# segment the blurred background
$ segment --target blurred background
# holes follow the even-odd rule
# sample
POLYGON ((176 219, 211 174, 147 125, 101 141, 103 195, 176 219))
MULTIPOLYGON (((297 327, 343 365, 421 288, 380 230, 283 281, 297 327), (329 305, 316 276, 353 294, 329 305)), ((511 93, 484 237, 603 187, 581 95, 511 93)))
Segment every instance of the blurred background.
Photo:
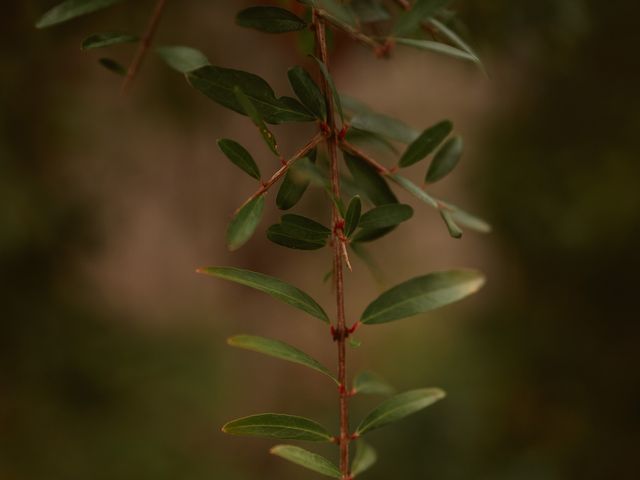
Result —
MULTIPOLYGON (((226 347, 225 338, 236 333, 252 333, 287 340, 333 366, 334 350, 323 325, 254 291, 193 274, 196 266, 232 264, 268 273, 296 284, 330 307, 332 291, 321 279, 328 268, 328 252, 291 252, 268 242, 263 231, 279 217, 272 204, 257 235, 240 251, 230 255, 224 245, 224 228, 232 212, 254 189, 253 181, 235 169, 217 152, 216 138, 231 137, 248 146, 266 173, 277 167, 248 121, 205 99, 155 58, 149 58, 129 97, 120 97, 119 78, 97 65, 98 54, 80 52, 79 43, 89 33, 119 28, 141 32, 153 2, 137 1, 42 32, 32 24, 54 1, 5 2, 0 20, 0 480, 116 480, 310 478, 314 476, 265 453, 272 441, 223 436, 219 426, 231 418, 268 410, 303 415, 336 427, 336 394, 330 382, 301 368, 226 347)), ((637 313, 640 230, 640 57, 630 47, 640 44, 640 4, 622 0, 461 0, 455 3, 467 30, 462 33, 478 49, 489 71, 489 80, 472 67, 431 54, 398 49, 393 59, 381 60, 343 38, 335 37, 332 67, 339 89, 420 129, 449 117, 466 140, 466 154, 456 172, 433 191, 492 222, 494 232, 486 237, 469 232, 459 241, 450 239, 435 212, 401 196, 417 208, 416 219, 372 247, 384 274, 378 283, 358 260, 347 278, 348 313, 353 319, 383 287, 435 269, 466 266, 485 270, 489 283, 478 296, 433 314, 358 332, 364 346, 350 352, 352 369, 373 368, 401 389, 438 385, 448 392, 447 399, 406 421, 371 434, 370 441, 381 453, 378 466, 365 475, 371 479, 410 478, 450 480, 637 479, 640 438, 640 319, 637 313)), ((234 26, 233 16, 247 1, 170 2, 157 42, 198 47, 216 64, 260 73, 282 94, 287 93, 286 67, 306 61, 294 35, 267 36, 234 26)), ((274 129, 287 153, 302 143, 313 126, 274 129)), ((323 196, 310 191, 297 210, 323 219, 323 196)), ((352 402, 354 422, 380 399, 359 397, 352 402)), ((125 64, 134 49, 124 46, 107 53, 125 64)))

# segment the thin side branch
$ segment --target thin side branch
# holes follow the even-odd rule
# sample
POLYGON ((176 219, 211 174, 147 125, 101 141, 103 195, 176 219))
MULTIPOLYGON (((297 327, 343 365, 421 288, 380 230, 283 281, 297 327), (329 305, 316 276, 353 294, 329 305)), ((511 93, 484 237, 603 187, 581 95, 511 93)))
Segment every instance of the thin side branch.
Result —
POLYGON ((318 15, 324 19, 328 23, 347 34, 350 37, 356 41, 376 51, 382 46, 379 42, 365 34, 355 28, 340 22, 336 21, 337 20, 322 9, 317 10, 318 15))
POLYGON ((241 209, 253 200, 265 193, 286 173, 293 164, 302 158, 320 143, 323 141, 324 135, 321 133, 317 133, 308 143, 299 150, 290 158, 283 162, 282 166, 265 182, 262 183, 261 187, 244 202, 234 213, 235 216, 241 209))
POLYGON ((166 4, 166 0, 158 0, 151 15, 147 28, 141 40, 139 47, 131 64, 128 70, 122 85, 122 92, 127 93, 139 71, 146 56, 152 44, 166 4))
POLYGON ((392 170, 382 165, 358 147, 350 143, 345 140, 343 140, 340 145, 342 149, 353 155, 354 155, 360 158, 376 169, 377 172, 383 175, 389 175, 394 174, 392 170))

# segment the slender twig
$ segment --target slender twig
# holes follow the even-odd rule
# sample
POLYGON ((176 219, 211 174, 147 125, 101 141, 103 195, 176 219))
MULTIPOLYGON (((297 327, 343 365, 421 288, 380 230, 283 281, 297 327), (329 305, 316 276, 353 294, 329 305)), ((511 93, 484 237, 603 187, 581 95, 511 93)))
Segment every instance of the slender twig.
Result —
POLYGON ((375 51, 380 48, 381 44, 379 42, 353 27, 344 23, 338 21, 332 16, 322 9, 318 9, 317 12, 318 16, 322 17, 326 22, 345 33, 353 39, 366 46, 371 48, 375 51))
POLYGON ((382 165, 377 161, 358 147, 344 140, 340 143, 341 148, 349 153, 354 155, 360 158, 372 166, 379 173, 383 175, 389 175, 394 173, 393 170, 386 167, 382 165))
MULTIPOLYGON (((346 324, 344 305, 343 251, 344 245, 343 236, 344 221, 334 201, 332 213, 333 225, 333 254, 334 276, 336 295, 337 325, 334 331, 334 338, 338 347, 338 379, 339 383, 340 425, 339 445, 340 449, 340 470, 343 480, 350 480, 349 447, 351 436, 349 429, 349 411, 348 407, 349 393, 346 378, 346 341, 349 334, 346 324)), ((340 185, 338 159, 338 134, 336 126, 334 101, 332 91, 326 80, 322 75, 321 84, 327 106, 327 122, 329 129, 327 143, 330 159, 330 171, 332 192, 336 200, 340 200, 340 185)), ((317 52, 322 62, 329 68, 325 24, 315 8, 313 14, 313 22, 316 39, 317 52)))
POLYGON ((122 92, 125 93, 129 90, 136 76, 139 71, 146 56, 151 46, 166 4, 166 0, 158 0, 151 15, 147 28, 142 38, 138 49, 124 79, 122 86, 122 92))
POLYGON ((255 192, 234 212, 234 216, 245 206, 253 200, 265 193, 286 173, 293 164, 302 158, 320 143, 321 143, 324 137, 323 133, 318 133, 304 146, 299 150, 290 158, 287 160, 282 161, 282 166, 266 181, 262 183, 260 188, 255 192))

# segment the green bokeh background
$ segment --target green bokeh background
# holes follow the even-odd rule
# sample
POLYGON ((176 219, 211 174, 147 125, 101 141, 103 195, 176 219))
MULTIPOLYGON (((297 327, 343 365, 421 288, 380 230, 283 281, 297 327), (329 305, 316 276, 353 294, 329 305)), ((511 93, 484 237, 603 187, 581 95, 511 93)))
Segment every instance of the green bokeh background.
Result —
MULTIPOLYGON (((246 291, 193 276, 197 262, 234 263, 299 281, 330 302, 330 294, 321 282, 327 258, 286 252, 260 238, 232 256, 223 251, 225 217, 254 187, 220 160, 213 143, 228 128, 248 128, 227 113, 187 89, 182 80, 150 59, 129 98, 120 99, 117 79, 96 66, 96 57, 79 53, 77 46, 85 33, 120 26, 139 31, 152 3, 140 1, 48 31, 35 31, 31 25, 52 2, 32 0, 5 4, 0 19, 0 267, 0 480, 150 479, 300 479, 315 476, 268 456, 269 441, 225 437, 218 428, 227 418, 268 409, 308 415, 335 425, 335 394, 324 380, 296 368, 227 349, 223 339, 240 331, 281 337, 306 347, 328 363, 334 356, 324 330, 287 309, 246 291), (176 237, 154 236, 128 214, 143 202, 156 207, 176 237), (123 259, 112 255, 114 240, 140 248, 123 259), (169 131, 175 148, 163 154, 156 143, 169 131)), ((365 345, 353 353, 357 365, 376 368, 402 388, 437 385, 450 392, 446 400, 407 421, 371 435, 381 460, 368 479, 627 480, 638 479, 640 327, 637 310, 640 232, 640 58, 633 49, 640 43, 639 5, 624 0, 463 0, 456 2, 470 38, 486 59, 490 77, 488 108, 461 121, 473 148, 451 194, 491 221, 495 232, 481 239, 471 232, 438 263, 439 248, 452 242, 445 234, 416 230, 424 257, 403 256, 401 233, 382 241, 380 262, 387 275, 397 281, 435 266, 475 265, 487 270, 489 285, 475 300, 437 315, 362 335, 365 345)), ((217 62, 280 76, 285 66, 300 61, 293 38, 262 40, 232 26, 232 13, 246 2, 196 0, 171 6, 159 37, 167 41, 198 46, 217 62)), ((336 38, 342 61, 336 61, 336 78, 349 82, 349 59, 369 54, 336 38)), ((377 289, 364 271, 349 285, 358 310, 377 289)), ((486 82, 468 69, 454 71, 471 85, 486 82)), ((376 403, 373 399, 354 400, 354 418, 376 403)), ((395 84, 378 86, 373 89, 405 89, 402 76, 395 84)), ((437 92, 448 80, 446 74, 428 85, 437 92)), ((311 195, 306 208, 315 210, 322 197, 311 195)), ((131 50, 115 51, 126 62, 131 50)), ((377 68, 394 69, 393 59, 377 68)), ((301 138, 282 136, 293 146, 301 138)))

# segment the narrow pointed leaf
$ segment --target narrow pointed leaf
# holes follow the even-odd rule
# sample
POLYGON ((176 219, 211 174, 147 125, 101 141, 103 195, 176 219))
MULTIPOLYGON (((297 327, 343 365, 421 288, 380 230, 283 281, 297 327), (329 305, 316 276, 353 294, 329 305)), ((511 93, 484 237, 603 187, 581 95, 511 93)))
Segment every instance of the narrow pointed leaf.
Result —
POLYGON ((476 59, 476 63, 483 69, 485 69, 480 58, 477 54, 458 34, 448 27, 445 24, 434 18, 431 18, 427 21, 434 27, 455 46, 466 52, 472 56, 476 59))
POLYGON ((492 229, 490 224, 483 220, 459 208, 449 204, 445 205, 451 209, 449 213, 454 221, 461 226, 480 233, 490 233, 492 229))
POLYGON ((267 33, 282 33, 303 30, 307 26, 306 22, 288 10, 279 7, 259 6, 247 8, 239 12, 236 17, 236 23, 243 27, 252 28, 267 33))
POLYGON ((126 75, 127 71, 125 67, 116 61, 112 59, 108 58, 100 58, 98 61, 100 65, 115 74, 122 76, 126 75))
POLYGON ((235 251, 247 242, 252 236, 261 220, 265 202, 264 194, 253 200, 243 207, 239 211, 230 222, 227 229, 226 236, 227 245, 230 251, 235 251))
POLYGON ((366 371, 360 373, 355 377, 353 387, 356 393, 379 395, 389 395, 394 393, 395 389, 387 382, 375 373, 366 371))
POLYGON ((221 151, 226 155, 229 160, 249 175, 258 180, 261 178, 260 170, 250 153, 240 144, 230 139, 218 139, 218 145, 221 151))
POLYGON ((457 225, 450 212, 446 210, 440 210, 441 216, 446 225, 448 230, 451 237, 458 239, 462 237, 463 232, 458 225, 457 225))
POLYGON ((359 226, 363 229, 375 229, 391 227, 399 224, 410 219, 413 215, 413 210, 409 205, 401 204, 388 204, 376 207, 366 212, 361 216, 359 226))
POLYGON ((279 188, 276 199, 276 204, 279 209, 284 210, 288 210, 298 203, 309 186, 310 181, 305 174, 301 170, 301 166, 307 162, 311 163, 315 162, 317 151, 315 148, 309 153, 307 158, 299 160, 298 162, 289 168, 279 188))
POLYGON ((89 50, 123 44, 134 43, 140 40, 138 36, 120 32, 104 32, 90 35, 83 40, 81 46, 81 50, 89 50))
POLYGON ((180 73, 187 73, 193 71, 210 64, 206 56, 200 51, 191 47, 183 46, 163 46, 155 48, 155 51, 168 66, 180 73))
POLYGON ((361 201, 359 196, 354 196, 349 203, 345 217, 345 223, 344 232, 347 237, 353 234, 356 228, 358 227, 361 215, 361 201))
POLYGON ((249 416, 232 421, 223 426, 222 431, 229 434, 247 436, 266 437, 282 439, 301 440, 317 442, 332 442, 332 435, 320 424, 307 418, 282 414, 266 413, 249 416))
POLYGON ((342 106, 341 99, 332 77, 327 67, 318 57, 312 56, 319 66, 320 70, 324 77, 327 84, 330 88, 332 93, 332 97, 336 107, 341 120, 341 123, 344 124, 344 114, 342 106))
POLYGON ((357 185, 374 205, 382 205, 392 203, 397 203, 397 198, 388 185, 383 177, 372 167, 362 159, 344 152, 344 157, 348 168, 354 180, 357 185))
POLYGON ((281 219, 282 228, 286 232, 301 239, 310 241, 325 242, 331 233, 331 230, 318 222, 303 216, 292 214, 284 214, 281 219))
POLYGON ((234 92, 234 87, 238 86, 250 99, 267 123, 276 124, 291 122, 305 122, 314 120, 313 116, 298 100, 288 97, 277 97, 268 83, 259 76, 243 71, 208 65, 187 73, 187 77, 191 85, 202 93, 221 105, 241 114, 246 114, 244 110, 238 101, 234 92))
POLYGON ((425 180, 428 183, 433 183, 447 176, 457 165, 463 153, 463 141, 460 135, 452 138, 443 145, 436 154, 427 172, 425 180))
POLYGON ((352 117, 350 123, 351 127, 376 134, 394 140, 404 143, 409 144, 415 140, 421 134, 401 121, 386 115, 370 112, 361 112, 352 117))
POLYGON ((283 342, 262 337, 247 335, 237 335, 228 339, 228 344, 231 346, 248 350, 263 354, 308 367, 321 373, 331 378, 334 382, 339 383, 333 374, 324 366, 312 357, 300 350, 283 342))
POLYGON ((359 436, 360 435, 400 420, 425 408, 431 405, 445 396, 444 391, 436 388, 426 388, 405 392, 397 395, 387 400, 381 404, 375 409, 362 421, 356 432, 359 436))
POLYGON ((276 278, 252 271, 231 267, 208 267, 198 271, 202 273, 234 282, 256 289, 297 308, 329 324, 329 318, 320 305, 307 294, 296 287, 276 278))
POLYGON ((44 28, 59 24, 75 18, 107 8, 124 0, 67 0, 50 9, 40 18, 36 24, 36 28, 44 28))
POLYGON ((475 63, 479 63, 478 58, 474 55, 455 47, 439 42, 427 40, 420 40, 408 38, 394 38, 395 42, 400 45, 403 45, 452 57, 455 58, 468 61, 475 63))
POLYGON ((445 120, 427 129, 412 143, 409 146, 404 153, 399 162, 399 167, 408 167, 422 160, 434 151, 440 144, 452 131, 453 125, 450 121, 445 120))
POLYGON ((268 129, 262 116, 258 111, 253 103, 239 86, 234 86, 234 93, 238 102, 241 106, 245 113, 252 121, 259 131, 265 142, 271 151, 277 156, 279 156, 278 145, 273 133, 268 129))
POLYGON ((372 467, 377 462, 377 454, 374 448, 363 440, 359 439, 356 444, 356 453, 352 465, 351 473, 354 478, 372 467))
POLYGON ((308 451, 300 447, 289 445, 277 445, 270 450, 270 453, 285 459, 291 462, 323 475, 338 479, 343 478, 337 466, 325 458, 317 454, 308 451))
POLYGON ((327 243, 323 241, 313 241, 301 239, 294 235, 284 229, 282 224, 274 224, 267 229, 267 238, 274 243, 287 248, 302 250, 317 250, 323 248, 327 243))
POLYGON ((421 22, 431 17, 447 4, 451 0, 417 0, 409 11, 404 13, 399 16, 393 29, 394 34, 399 36, 411 34, 419 28, 421 22))
POLYGON ((288 75, 289 81, 296 95, 305 107, 315 115, 319 120, 326 120, 326 105, 324 97, 320 89, 307 71, 298 65, 288 70, 288 75))
POLYGON ((438 201, 425 192, 412 182, 406 178, 398 174, 394 174, 389 176, 389 178, 420 200, 434 208, 439 208, 438 201))
POLYGON ((436 309, 458 301, 476 292, 484 284, 484 278, 479 272, 472 270, 450 270, 446 271, 435 272, 406 281, 384 292, 366 308, 361 318, 361 322, 367 324, 380 324, 408 317, 436 309))

